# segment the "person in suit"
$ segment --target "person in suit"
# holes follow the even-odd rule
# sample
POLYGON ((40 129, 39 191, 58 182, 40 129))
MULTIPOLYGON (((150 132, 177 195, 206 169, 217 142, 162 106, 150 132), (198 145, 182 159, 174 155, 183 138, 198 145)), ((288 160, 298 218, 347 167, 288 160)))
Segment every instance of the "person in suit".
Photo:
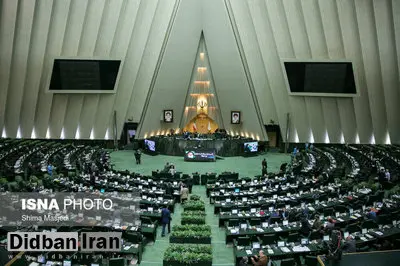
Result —
POLYGON ((267 266, 268 264, 268 257, 265 255, 263 250, 261 250, 260 249, 258 257, 257 255, 251 258, 251 261, 253 265, 258 266, 267 266))
POLYGON ((312 226, 313 229, 316 230, 320 230, 322 226, 322 223, 319 216, 317 215, 316 214, 314 222, 312 226))
POLYGON ((163 206, 161 213, 161 215, 162 231, 161 236, 164 237, 165 235, 165 229, 167 225, 168 227, 168 233, 170 233, 170 221, 172 220, 171 218, 171 214, 167 206, 163 206))
POLYGON ((312 229, 307 219, 302 219, 301 222, 301 227, 299 231, 303 236, 308 237, 312 229))
POLYGON ((289 217, 289 212, 285 209, 287 208, 283 208, 280 212, 280 215, 283 220, 287 220, 289 217))
POLYGON ((343 247, 343 253, 353 253, 357 251, 356 248, 356 242, 350 234, 346 239, 344 244, 343 247))
POLYGON ((266 175, 267 173, 267 162, 265 158, 264 158, 262 162, 262 176, 266 175))
POLYGON ((187 187, 185 186, 187 185, 183 185, 180 192, 181 200, 182 205, 188 198, 189 195, 189 191, 187 187))

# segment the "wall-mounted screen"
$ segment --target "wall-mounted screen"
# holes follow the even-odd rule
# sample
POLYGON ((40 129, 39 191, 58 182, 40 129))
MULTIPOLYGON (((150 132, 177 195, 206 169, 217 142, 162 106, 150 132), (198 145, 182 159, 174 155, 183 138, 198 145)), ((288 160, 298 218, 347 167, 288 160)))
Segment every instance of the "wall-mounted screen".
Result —
POLYGON ((115 89, 121 62, 121 60, 107 60, 59 59, 55 59, 52 72, 49 89, 50 92, 61 93, 113 93, 115 89))
POLYGON ((290 92, 293 95, 308 95, 313 96, 313 94, 318 94, 318 96, 338 96, 353 96, 357 93, 352 63, 350 62, 284 62, 284 68, 285 70, 290 92))
POLYGON ((249 153, 257 152, 258 150, 258 142, 247 142, 245 143, 244 144, 244 152, 249 153))
POLYGON ((149 151, 155 152, 156 150, 156 146, 155 141, 145 139, 144 141, 145 143, 145 149, 149 151))

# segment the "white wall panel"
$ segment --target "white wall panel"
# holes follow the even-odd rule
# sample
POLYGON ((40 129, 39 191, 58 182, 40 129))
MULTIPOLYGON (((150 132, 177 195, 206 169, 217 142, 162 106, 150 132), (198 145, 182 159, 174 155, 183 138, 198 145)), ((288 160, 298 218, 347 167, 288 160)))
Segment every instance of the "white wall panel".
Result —
MULTIPOLYGON (((69 57, 74 57, 78 56, 78 52, 83 34, 83 28, 85 23, 89 0, 82 1, 75 0, 71 2, 69 22, 66 31, 62 52, 62 56, 69 57)), ((76 107, 81 105, 83 96, 78 94, 68 95, 58 94, 53 96, 53 102, 59 98, 67 98, 65 112, 64 114, 60 113, 57 117, 54 113, 54 119, 62 120, 59 126, 62 126, 56 130, 57 132, 64 128, 64 137, 67 139, 75 138, 77 119, 80 113, 80 108, 76 107)))
POLYGON ((373 134, 375 137, 375 142, 379 144, 385 143, 387 126, 387 119, 385 109, 384 97, 382 89, 382 76, 381 74, 379 52, 377 44, 377 39, 372 0, 361 0, 363 1, 355 0, 356 16, 357 19, 361 45, 362 56, 364 63, 364 71, 369 74, 366 77, 366 82, 370 105, 373 129, 373 134))
MULTIPOLYGON (((99 31, 97 38, 96 44, 93 55, 96 57, 111 57, 110 53, 111 53, 113 42, 116 32, 119 18, 122 11, 123 4, 123 0, 118 0, 116 1, 106 1, 106 5, 104 8, 104 12, 99 31)), ((95 128, 95 118, 99 107, 102 108, 102 106, 99 106, 100 95, 86 95, 85 97, 79 124, 80 124, 81 134, 82 138, 86 138, 90 137, 91 130, 93 129, 94 138, 101 138, 103 137, 100 133, 99 137, 96 136, 97 132, 97 128, 95 128)), ((123 59, 120 56, 119 59, 123 59)))
MULTIPOLYGON (((100 1, 92 0, 89 5, 87 15, 87 21, 84 28, 78 54, 83 57, 91 57, 96 56, 99 58, 109 58, 108 53, 104 54, 100 53, 98 54, 94 54, 97 44, 100 40, 100 36, 104 36, 101 40, 105 38, 110 38, 111 36, 107 35, 107 32, 103 32, 101 26, 110 23, 108 13, 109 11, 116 12, 116 11, 111 4, 112 2, 118 4, 118 1, 106 1, 104 0, 100 1)), ((80 139, 89 139, 92 128, 92 124, 90 119, 96 111, 99 96, 94 94, 88 94, 86 95, 82 95, 83 99, 83 104, 72 107, 74 108, 78 108, 81 112, 77 127, 80 131, 80 139)))
MULTIPOLYGON (((162 34, 165 30, 168 24, 168 18, 170 14, 171 10, 165 10, 164 16, 168 16, 166 20, 156 21, 156 17, 157 12, 161 12, 159 4, 163 7, 163 3, 154 0, 150 1, 141 1, 137 18, 137 24, 135 24, 125 59, 124 67, 122 72, 119 86, 117 94, 115 98, 113 111, 114 109, 117 113, 118 134, 120 134, 127 113, 134 115, 134 122, 138 121, 140 116, 137 112, 128 109, 131 98, 136 99, 134 95, 136 89, 141 92, 141 100, 136 103, 142 106, 141 111, 143 107, 156 62, 158 58, 164 35, 162 34), (136 79, 142 77, 143 84, 136 86, 136 79), (143 66, 146 62, 147 67, 143 66), (144 72, 140 73, 139 70, 144 72)), ((112 116, 109 116, 110 126, 112 116)))
MULTIPOLYGON (((110 52, 110 57, 123 58, 126 62, 126 56, 131 39, 134 27, 136 21, 139 21, 137 16, 140 5, 140 1, 132 1, 124 0, 122 4, 121 11, 118 21, 117 26, 110 52)), ((116 96, 114 95, 100 95, 95 120, 95 137, 100 139, 104 137, 108 128, 111 126, 111 117, 116 96)), ((139 40, 135 40, 135 49, 139 49, 139 40)), ((143 42, 143 46, 144 48, 146 38, 143 42)), ((119 89, 118 85, 117 94, 119 89)), ((143 21, 139 22, 143 24, 143 21)), ((152 14, 154 13, 154 9, 152 14)))
POLYGON ((376 29, 377 37, 383 88, 380 87, 380 92, 383 89, 384 99, 384 110, 386 111, 388 126, 388 130, 392 142, 396 143, 400 143, 400 104, 399 73, 398 68, 397 57, 393 56, 396 52, 394 33, 393 20, 390 0, 384 0, 382 1, 375 1, 373 2, 376 25, 376 29))
MULTIPOLYGON (((330 141, 333 143, 340 143, 342 134, 345 140, 352 142, 351 139, 355 139, 356 129, 355 124, 356 124, 352 98, 330 98, 326 97, 321 99, 323 106, 328 107, 324 109, 324 117, 326 126, 328 130, 330 141), (339 109, 344 108, 350 111, 352 111, 345 116, 341 118, 339 109)), ((326 42, 328 57, 331 59, 345 59, 345 56, 342 33, 340 27, 339 19, 335 0, 319 0, 318 2, 321 14, 322 25, 326 42)))
MULTIPOLYGON (((355 129, 358 134, 361 143, 369 143, 370 137, 372 133, 372 121, 368 95, 365 77, 364 62, 361 53, 361 49, 362 49, 358 32, 358 21, 357 23, 354 0, 336 1, 338 12, 340 25, 342 34, 345 53, 346 58, 352 60, 356 82, 358 92, 361 96, 353 98, 354 110, 356 121, 354 125, 355 129)), ((355 142, 356 136, 349 138, 345 136, 345 140, 351 142, 355 142)), ((346 106, 341 106, 340 112, 344 109, 351 110, 348 108, 342 108, 346 106)), ((341 113, 341 121, 345 115, 349 115, 341 113)), ((343 133, 345 134, 345 128, 343 133)))
POLYGON ((32 32, 30 43, 31 47, 31 52, 29 53, 26 77, 20 116, 20 124, 22 137, 26 138, 30 138, 34 126, 35 110, 39 92, 40 79, 43 68, 43 63, 48 35, 49 32, 50 20, 52 13, 53 0, 36 1, 36 14, 33 21, 32 32))
MULTIPOLYGON (((327 59, 327 49, 325 41, 325 38, 322 26, 319 8, 317 0, 306 0, 301 2, 301 8, 303 15, 306 34, 310 51, 310 55, 313 60, 323 59, 327 59)), ((309 119, 315 142, 324 142, 326 132, 326 128, 323 114, 328 111, 326 106, 323 106, 320 97, 305 97, 309 119)), ((303 53, 307 53, 305 49, 303 53)), ((333 112, 337 110, 329 110, 333 112)))
POLYGON ((251 133, 261 129, 252 95, 256 94, 263 122, 268 123, 271 118, 278 122, 284 136, 286 124, 286 113, 290 113, 291 121, 290 129, 292 142, 297 131, 300 142, 308 141, 312 130, 316 142, 324 142, 327 131, 331 142, 340 142, 342 132, 346 142, 353 143, 358 133, 361 143, 369 143, 373 134, 377 143, 385 143, 388 130, 392 143, 400 143, 400 105, 399 72, 400 30, 400 2, 396 0, 199 0, 164 1, 158 0, 59 0, 2 0, 0 6, 0 131, 4 127, 8 136, 15 137, 20 126, 21 137, 30 137, 34 127, 37 138, 44 138, 49 127, 53 138, 60 137, 63 127, 65 138, 74 138, 79 125, 81 138, 89 138, 93 127, 95 138, 103 138, 107 129, 112 129, 112 112, 117 109, 119 134, 125 120, 132 117, 135 123, 141 119, 144 107, 148 106, 142 122, 142 134, 160 129, 161 110, 168 107, 174 109, 177 123, 182 110, 192 68, 188 62, 195 59, 191 55, 196 50, 200 33, 204 31, 215 83, 224 120, 229 120, 231 109, 242 109, 244 123, 237 128, 225 123, 228 130, 251 133), (285 59, 344 59, 353 61, 359 97, 351 98, 294 97, 288 95, 281 60, 285 59), (55 95, 47 92, 54 57, 73 57, 122 58, 124 62, 116 94, 98 95, 55 95), (168 45, 161 59, 160 72, 156 75, 152 95, 147 97, 165 37, 168 45), (174 24, 170 35, 165 36, 176 3, 180 3, 181 19, 174 24), (247 65, 254 88, 253 94, 246 76, 247 65), (158 93, 162 98, 153 98, 158 93))
POLYGON ((276 121, 280 124, 278 118, 270 85, 268 81, 263 60, 260 49, 259 42, 257 38, 257 33, 254 26, 250 10, 249 5, 253 5, 253 8, 259 10, 262 8, 266 11, 263 1, 253 1, 249 2, 240 0, 231 0, 231 5, 245 53, 258 101, 264 124, 269 124, 270 120, 276 121))
MULTIPOLYGON (((0 10, 1 11, 0 20, 0 87, 0 129, 3 131, 6 109, 7 96, 9 88, 10 77, 11 67, 12 58, 14 53, 13 49, 16 26, 18 3, 18 1, 12 0, 5 0, 1 2, 2 6, 0 10)), ((6 128, 4 132, 7 132, 6 128)))
MULTIPOLYGON (((283 3, 285 14, 288 24, 289 32, 292 44, 295 59, 307 59, 311 57, 310 48, 308 43, 307 34, 304 23, 303 15, 301 11, 302 9, 300 1, 292 0, 284 0, 283 3)), ((296 122, 296 128, 300 141, 304 142, 309 140, 309 134, 312 124, 310 119, 307 114, 307 109, 308 107, 305 100, 305 97, 295 97, 291 96, 292 100, 291 103, 293 110, 292 117, 296 122)))
POLYGON ((19 124, 21 106, 24 90, 24 85, 26 77, 27 63, 29 52, 33 20, 35 9, 35 1, 20 1, 18 8, 16 26, 14 41, 14 54, 12 59, 9 85, 10 89, 7 95, 5 123, 7 131, 7 137, 16 137, 19 124))
MULTIPOLYGON (((191 75, 200 39, 202 27, 201 19, 203 12, 200 1, 190 0, 181 2, 177 11, 171 33, 166 46, 164 55, 153 90, 150 96, 149 104, 144 116, 139 134, 142 136, 151 134, 152 131, 163 131, 172 128, 178 128, 183 112, 185 101, 190 84, 191 75), (167 124, 160 122, 160 118, 164 109, 174 109, 174 120, 172 124, 167 124), (177 60, 181 63, 176 64, 177 60)), ((129 113, 135 117, 135 113, 140 113, 140 106, 133 109, 129 113)), ((133 98, 140 97, 138 91, 133 93, 133 98)), ((135 85, 135 91, 140 88, 135 85)))
MULTIPOLYGON (((54 94, 52 101, 52 108, 49 125, 51 137, 56 138, 61 136, 61 132, 65 124, 64 135, 65 138, 74 138, 76 131, 73 127, 73 121, 76 121, 78 116, 73 117, 72 115, 67 113, 67 109, 70 112, 79 114, 75 104, 79 103, 79 98, 84 96, 78 95, 58 94, 54 94)), ((78 55, 78 51, 83 34, 83 26, 85 22, 85 18, 88 4, 88 1, 71 0, 70 10, 68 16, 68 21, 66 27, 64 40, 60 56, 63 57, 75 57, 78 55)))
MULTIPOLYGON (((271 1, 264 1, 266 13, 262 8, 258 9, 257 16, 254 16, 254 23, 258 29, 259 40, 269 81, 271 85, 271 89, 276 103, 277 113, 279 117, 281 132, 283 139, 286 139, 287 115, 285 114, 290 114, 290 141, 294 142, 298 133, 297 127, 301 130, 303 125, 300 119, 295 119, 295 116, 302 117, 302 110, 299 114, 294 110, 299 106, 304 103, 304 98, 289 97, 281 60, 295 57, 284 8, 282 1, 277 0, 271 1), (297 100, 303 101, 303 103, 297 104, 297 100)), ((306 138, 305 128, 303 134, 306 138)))
MULTIPOLYGON (((47 92, 49 80, 50 80, 54 58, 60 56, 62 50, 66 27, 70 5, 71 1, 68 0, 64 1, 55 1, 53 5, 53 13, 50 24, 49 35, 47 40, 45 57, 43 65, 43 69, 41 74, 40 89, 35 115, 35 129, 37 138, 44 138, 49 127, 50 113, 52 109, 52 101, 53 95, 47 92)), ((50 137, 53 137, 50 131, 50 137)))
POLYGON ((253 134, 263 139, 265 130, 259 121, 255 104, 253 101, 250 89, 240 55, 238 44, 228 15, 228 11, 223 0, 214 1, 212 0, 205 0, 203 8, 203 28, 208 51, 211 68, 213 72, 214 82, 218 97, 222 117, 226 130, 231 130, 243 133, 253 134), (232 110, 237 110, 242 111, 242 125, 233 125, 224 121, 229 121, 232 110))

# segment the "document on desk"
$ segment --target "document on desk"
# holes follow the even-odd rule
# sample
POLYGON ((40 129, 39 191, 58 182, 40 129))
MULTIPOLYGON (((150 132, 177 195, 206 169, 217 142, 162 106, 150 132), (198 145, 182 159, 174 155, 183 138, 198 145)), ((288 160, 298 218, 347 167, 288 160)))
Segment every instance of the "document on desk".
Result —
POLYGON ((292 248, 294 252, 306 252, 310 251, 308 247, 304 246, 305 247, 300 246, 296 246, 292 248))
POLYGON ((240 213, 237 215, 240 217, 244 216, 240 213))
POLYGON ((274 251, 272 249, 268 249, 268 254, 274 254, 274 251))
POLYGON ((384 234, 383 233, 379 231, 375 231, 375 235, 376 234, 380 236, 384 234))
POLYGON ((285 247, 281 247, 282 252, 289 253, 287 252, 291 252, 289 248, 285 247))
POLYGON ((282 228, 280 227, 276 227, 272 229, 277 232, 283 231, 282 230, 282 228))
POLYGON ((252 251, 250 250, 246 250, 247 255, 252 255, 252 251))
POLYGON ((363 237, 360 237, 360 239, 364 241, 368 241, 367 238, 363 237))
POLYGON ((343 222, 345 221, 341 218, 336 219, 341 222, 343 222))
POLYGON ((314 211, 316 210, 312 207, 308 207, 309 210, 314 211))

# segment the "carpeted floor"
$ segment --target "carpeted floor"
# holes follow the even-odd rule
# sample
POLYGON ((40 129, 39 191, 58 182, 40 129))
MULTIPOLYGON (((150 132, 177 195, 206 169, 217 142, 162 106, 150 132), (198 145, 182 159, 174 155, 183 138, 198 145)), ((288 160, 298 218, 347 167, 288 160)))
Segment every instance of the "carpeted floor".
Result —
MULTIPOLYGON (((173 163, 176 167, 177 171, 190 174, 194 172, 204 173, 211 172, 220 173, 224 171, 234 171, 239 173, 240 177, 251 177, 261 174, 261 161, 266 157, 268 164, 268 171, 277 172, 281 164, 290 161, 290 156, 286 154, 276 153, 270 153, 263 155, 248 158, 240 157, 230 157, 223 160, 218 160, 215 162, 186 162, 180 157, 165 156, 161 155, 155 156, 142 155, 142 165, 136 165, 134 160, 133 151, 119 151, 111 153, 111 159, 115 169, 120 170, 127 170, 147 175, 151 175, 151 170, 162 169, 166 162, 173 163)), ((206 204, 206 210, 207 214, 206 219, 207 224, 211 225, 212 229, 213 265, 228 266, 234 266, 233 248, 225 245, 225 230, 218 227, 218 216, 214 214, 214 209, 206 196, 206 190, 204 186, 193 186, 192 194, 198 194, 206 204)), ((147 266, 162 265, 163 255, 169 244, 169 236, 161 237, 161 228, 159 226, 156 240, 154 244, 146 246, 141 264, 147 266)), ((177 203, 173 214, 171 227, 175 224, 180 224, 182 208, 181 204, 177 203)))

